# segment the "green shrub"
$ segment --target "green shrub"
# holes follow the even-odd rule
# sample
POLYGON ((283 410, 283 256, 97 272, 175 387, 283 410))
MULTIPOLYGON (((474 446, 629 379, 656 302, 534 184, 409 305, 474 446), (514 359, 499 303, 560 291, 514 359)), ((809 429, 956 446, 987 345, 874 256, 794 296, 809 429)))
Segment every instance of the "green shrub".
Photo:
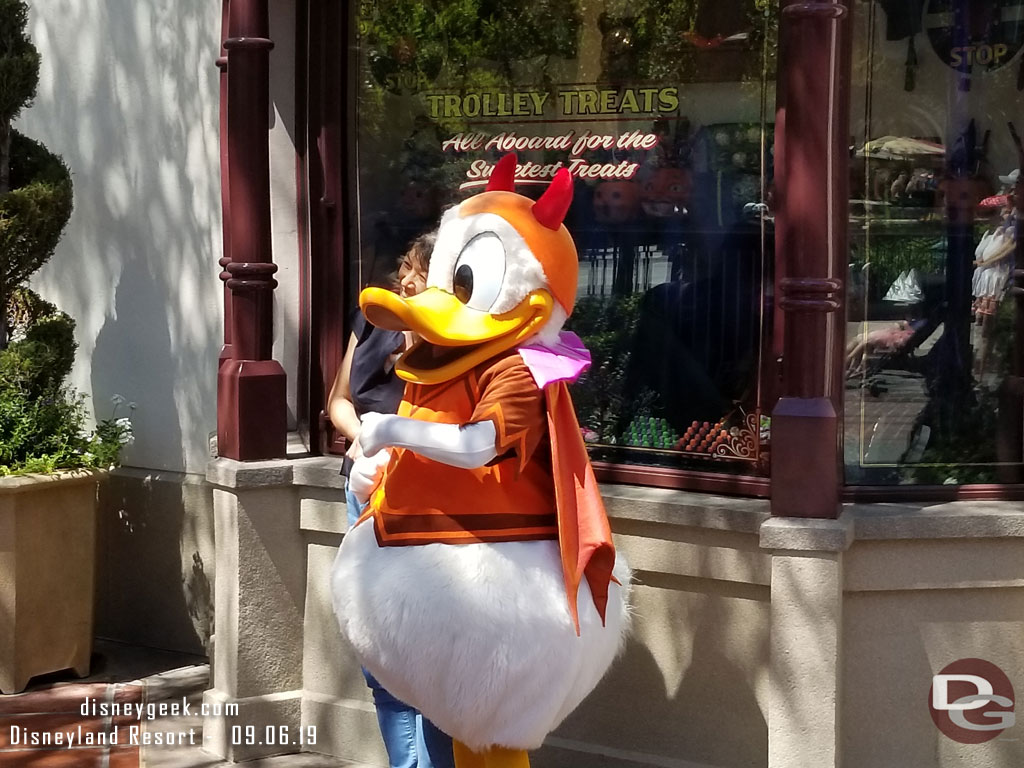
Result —
POLYGON ((28 5, 24 0, 0 0, 0 118, 8 121, 18 116, 22 108, 30 104, 38 86, 40 59, 38 52, 27 35, 28 5))
POLYGON ((76 348, 73 319, 24 287, 25 282, 52 256, 72 211, 73 190, 70 172, 61 159, 41 144, 14 131, 11 123, 33 99, 39 80, 39 55, 27 34, 28 6, 24 0, 0 0, 0 475, 90 467, 105 467, 117 463, 121 446, 132 439, 129 417, 117 418, 118 401, 111 418, 99 422, 95 431, 87 435, 83 398, 65 384, 72 367, 76 348))
POLYGON ((23 283, 52 256, 72 211, 72 185, 70 173, 60 157, 49 152, 40 144, 14 131, 11 144, 11 191, 0 199, 0 295, 4 295, 23 283))
POLYGON ((608 297, 583 297, 578 302, 565 328, 578 334, 592 355, 592 365, 570 389, 581 427, 596 434, 594 440, 608 444, 616 444, 623 423, 639 413, 647 415, 649 403, 629 402, 623 392, 639 311, 640 294, 626 296, 608 297))
POLYGON ((34 319, 8 348, 0 352, 0 475, 18 474, 90 467, 109 467, 118 463, 121 447, 131 439, 131 425, 127 417, 117 418, 117 409, 124 403, 123 399, 115 400, 115 410, 111 418, 101 421, 91 435, 85 430, 86 414, 82 398, 64 383, 71 369, 77 345, 74 340, 74 322, 67 314, 58 311, 29 292, 23 291, 18 294, 24 304, 50 308, 50 312, 34 319))

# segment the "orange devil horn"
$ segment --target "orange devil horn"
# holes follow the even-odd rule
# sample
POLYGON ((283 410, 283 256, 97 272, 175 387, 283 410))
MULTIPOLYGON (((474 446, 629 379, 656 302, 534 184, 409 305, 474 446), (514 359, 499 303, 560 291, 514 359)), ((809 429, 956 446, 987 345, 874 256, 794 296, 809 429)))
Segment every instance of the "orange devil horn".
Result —
POLYGON ((502 157, 495 166, 489 181, 486 187, 486 191, 514 191, 514 183, 517 164, 517 158, 515 153, 509 153, 502 157))
POLYGON ((556 174, 552 182, 548 188, 533 206, 532 211, 534 216, 538 222, 547 228, 556 231, 560 228, 572 201, 573 191, 573 185, 570 173, 567 168, 560 168, 556 174))

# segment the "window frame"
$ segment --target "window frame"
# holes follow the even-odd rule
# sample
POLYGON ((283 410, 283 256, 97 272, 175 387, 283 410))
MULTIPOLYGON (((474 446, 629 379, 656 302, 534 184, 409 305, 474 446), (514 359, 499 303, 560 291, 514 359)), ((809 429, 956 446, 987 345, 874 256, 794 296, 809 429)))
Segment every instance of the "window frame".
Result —
MULTIPOLYGON (((348 334, 345 305, 347 261, 354 237, 348 217, 355 171, 355 136, 344 116, 352 114, 353 101, 349 73, 355 64, 350 39, 353 9, 345 12, 325 0, 308 0, 297 5, 296 104, 301 271, 304 290, 301 328, 304 355, 300 363, 300 420, 315 453, 338 453, 343 447, 324 416, 324 407, 348 334)), ((784 334, 794 320, 781 306, 786 276, 794 274, 794 254, 788 250, 776 221, 774 306, 770 337, 762 340, 761 385, 770 396, 764 404, 769 413, 778 395, 808 396, 783 363, 792 354, 818 360, 831 359, 832 365, 825 378, 825 390, 817 395, 831 399, 842 435, 842 355, 834 352, 846 342, 833 331, 795 350, 784 334)), ((807 140, 787 133, 783 83, 791 68, 800 66, 810 52, 785 55, 783 31, 803 8, 843 8, 842 32, 834 43, 822 35, 815 45, 832 48, 838 60, 832 119, 850 123, 853 0, 813 3, 783 0, 780 12, 780 52, 777 75, 776 158, 780 197, 785 198, 786 178, 780 178, 778 167, 786 140, 807 140)), ((599 481, 752 497, 772 497, 772 477, 714 472, 711 465, 704 471, 596 461, 594 465, 599 481)), ((943 486, 845 486, 841 443, 835 446, 838 483, 820 490, 835 497, 835 517, 841 502, 870 502, 894 500, 943 501, 957 499, 1024 499, 1024 484, 943 486)), ((847 221, 848 199, 845 182, 832 180, 833 188, 845 194, 834 196, 828 214, 841 223, 847 221)), ((841 285, 834 294, 839 303, 831 324, 845 327, 845 273, 836 278, 841 285)), ((1020 293, 1015 294, 1019 327, 1024 328, 1024 271, 1014 275, 1020 293)), ((788 449, 772 437, 771 450, 775 460, 788 449)), ((837 236, 845 257, 848 252, 844 234, 837 236)), ((1021 370, 1019 350, 1014 369, 1021 370)))

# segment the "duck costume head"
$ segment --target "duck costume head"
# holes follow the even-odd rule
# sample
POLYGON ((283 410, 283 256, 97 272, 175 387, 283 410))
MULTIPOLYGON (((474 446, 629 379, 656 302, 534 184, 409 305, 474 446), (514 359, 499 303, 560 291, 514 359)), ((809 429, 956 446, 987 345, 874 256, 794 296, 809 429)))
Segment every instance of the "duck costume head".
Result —
POLYGON ((515 155, 507 155, 496 165, 486 190, 449 209, 442 217, 424 291, 408 299, 377 287, 363 290, 359 303, 368 321, 387 330, 411 330, 417 339, 396 362, 395 371, 408 385, 396 415, 366 414, 359 439, 364 454, 350 473, 350 490, 369 501, 364 515, 345 537, 332 573, 334 608, 342 629, 364 664, 391 693, 416 708, 454 739, 457 768, 526 768, 528 757, 598 683, 617 653, 628 624, 628 567, 614 551, 609 526, 567 389, 589 364, 590 357, 576 335, 560 331, 575 302, 579 258, 563 222, 572 198, 572 179, 563 168, 537 202, 514 192, 515 155))

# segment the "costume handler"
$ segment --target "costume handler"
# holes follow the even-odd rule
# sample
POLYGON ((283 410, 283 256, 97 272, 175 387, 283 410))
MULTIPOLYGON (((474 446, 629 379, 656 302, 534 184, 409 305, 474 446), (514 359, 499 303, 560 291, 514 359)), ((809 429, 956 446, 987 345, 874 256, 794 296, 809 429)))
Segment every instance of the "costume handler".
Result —
POLYGON ((392 692, 453 737, 457 768, 527 768, 528 754, 593 690, 616 656, 627 626, 628 567, 614 549, 608 523, 566 386, 589 365, 589 355, 574 335, 560 331, 575 302, 579 264, 573 240, 562 223, 572 198, 572 180, 564 168, 537 202, 513 192, 516 157, 509 154, 498 163, 485 191, 448 210, 442 218, 424 292, 405 300, 384 289, 368 288, 359 297, 368 321, 388 330, 412 330, 421 338, 396 361, 396 373, 408 383, 397 415, 366 414, 359 437, 364 453, 350 472, 350 488, 370 501, 366 512, 345 537, 332 572, 333 607, 342 629, 365 666, 392 692))

